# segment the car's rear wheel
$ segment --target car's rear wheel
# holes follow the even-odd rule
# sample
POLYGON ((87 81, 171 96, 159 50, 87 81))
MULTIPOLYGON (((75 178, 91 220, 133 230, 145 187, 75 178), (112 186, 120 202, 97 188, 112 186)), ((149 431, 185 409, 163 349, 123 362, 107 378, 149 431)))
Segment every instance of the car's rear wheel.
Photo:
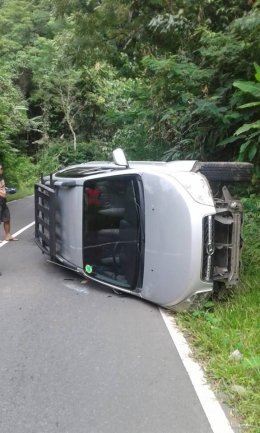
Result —
POLYGON ((253 165, 249 163, 241 162, 242 163, 230 162, 196 162, 192 171, 199 172, 205 176, 209 181, 224 182, 247 182, 251 180, 253 172, 253 165))

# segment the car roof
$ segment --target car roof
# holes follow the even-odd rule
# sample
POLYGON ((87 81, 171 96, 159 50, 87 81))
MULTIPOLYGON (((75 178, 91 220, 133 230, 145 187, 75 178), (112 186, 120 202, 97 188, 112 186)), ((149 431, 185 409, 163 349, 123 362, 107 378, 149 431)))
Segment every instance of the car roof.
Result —
POLYGON ((43 177, 43 180, 46 185, 53 181, 64 182, 75 180, 77 185, 83 185, 85 181, 90 178, 95 179, 101 179, 104 175, 111 176, 137 174, 141 175, 143 173, 160 173, 163 175, 169 175, 174 176, 174 173, 185 172, 192 172, 196 161, 173 161, 169 162, 153 161, 128 161, 128 167, 118 165, 113 162, 101 161, 91 161, 93 162, 82 163, 69 166, 49 175, 43 177))
POLYGON ((150 169, 153 171, 158 171, 168 173, 178 172, 183 171, 183 172, 192 171, 193 168, 196 161, 193 160, 189 161, 173 161, 169 162, 157 161, 128 161, 128 167, 116 165, 116 164, 112 162, 102 161, 95 161, 84 163, 72 165, 62 169, 57 172, 56 175, 75 172, 81 173, 80 177, 88 176, 92 174, 99 174, 103 173, 107 171, 119 171, 131 169, 143 169, 146 171, 150 169))

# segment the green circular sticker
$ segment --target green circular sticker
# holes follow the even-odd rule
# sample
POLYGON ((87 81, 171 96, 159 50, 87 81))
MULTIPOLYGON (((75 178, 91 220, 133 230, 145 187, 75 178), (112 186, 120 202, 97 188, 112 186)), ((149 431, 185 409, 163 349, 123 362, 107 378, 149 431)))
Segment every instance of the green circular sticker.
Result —
POLYGON ((90 265, 86 265, 85 267, 85 271, 89 274, 92 273, 92 266, 90 265))

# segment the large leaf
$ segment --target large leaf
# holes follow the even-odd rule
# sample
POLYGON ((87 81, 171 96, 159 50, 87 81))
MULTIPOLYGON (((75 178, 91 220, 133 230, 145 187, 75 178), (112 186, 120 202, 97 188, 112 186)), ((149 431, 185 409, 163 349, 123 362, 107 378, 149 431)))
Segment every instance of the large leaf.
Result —
POLYGON ((251 94, 257 98, 260 98, 260 83, 256 83, 248 81, 235 81, 233 84, 233 86, 238 88, 244 92, 246 93, 250 93, 251 94))
POLYGON ((250 162, 251 161, 252 161, 256 154, 258 149, 258 147, 256 143, 251 143, 250 148, 248 154, 250 162))
POLYGON ((255 62, 254 61, 254 66, 257 73, 260 73, 260 66, 255 62))
POLYGON ((236 137, 233 136, 229 137, 223 140, 217 144, 217 147, 225 146, 227 144, 237 141, 239 139, 241 139, 241 137, 236 137))
POLYGON ((243 143, 240 148, 240 153, 246 152, 245 151, 249 145, 250 145, 251 141, 246 141, 248 142, 243 143))
POLYGON ((260 102, 252 102, 250 103, 244 104, 238 107, 239 108, 241 109, 246 108, 252 107, 260 105, 260 102))
POLYGON ((239 135, 251 129, 260 129, 260 121, 255 122, 250 124, 245 124, 237 130, 234 134, 235 136, 238 135, 239 135))
POLYGON ((256 73, 255 76, 256 80, 260 82, 260 71, 256 73))

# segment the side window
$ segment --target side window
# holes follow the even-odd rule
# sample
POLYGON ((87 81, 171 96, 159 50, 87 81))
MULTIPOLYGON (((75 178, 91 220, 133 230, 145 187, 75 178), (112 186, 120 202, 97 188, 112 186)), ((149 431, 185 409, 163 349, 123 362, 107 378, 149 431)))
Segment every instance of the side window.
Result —
POLYGON ((84 249, 83 256, 85 272, 96 278, 108 283, 130 289, 134 289, 139 263, 139 213, 140 203, 136 177, 132 176, 113 176, 94 181, 86 181, 84 185, 84 249))

